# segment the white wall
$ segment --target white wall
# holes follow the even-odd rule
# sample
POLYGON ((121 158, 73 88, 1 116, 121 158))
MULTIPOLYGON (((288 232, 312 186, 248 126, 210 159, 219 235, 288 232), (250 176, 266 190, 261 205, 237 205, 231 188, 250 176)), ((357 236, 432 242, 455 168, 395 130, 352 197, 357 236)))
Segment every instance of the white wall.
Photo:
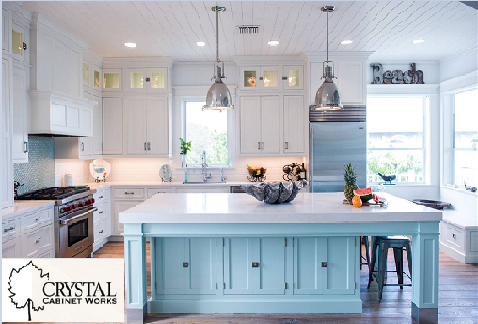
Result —
MULTIPOLYGON (((181 62, 173 65, 172 72, 172 86, 208 86, 213 85, 211 79, 214 74, 214 63, 195 63, 181 62)), ((239 75, 237 65, 231 62, 226 62, 225 64, 224 73, 226 77, 223 81, 226 85, 233 84, 238 84, 238 77, 239 75)))

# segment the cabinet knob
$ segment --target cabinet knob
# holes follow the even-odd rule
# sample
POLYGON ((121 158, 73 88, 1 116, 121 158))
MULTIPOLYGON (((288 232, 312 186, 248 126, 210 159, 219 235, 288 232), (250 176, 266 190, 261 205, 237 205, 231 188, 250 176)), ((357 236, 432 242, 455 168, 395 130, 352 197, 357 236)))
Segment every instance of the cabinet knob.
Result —
POLYGON ((321 267, 327 267, 327 262, 321 262, 321 267))
POLYGON ((255 268, 259 267, 259 263, 257 262, 252 262, 252 267, 256 267, 255 268))
POLYGON ((188 263, 187 262, 183 262, 183 266, 184 268, 188 267, 188 263))

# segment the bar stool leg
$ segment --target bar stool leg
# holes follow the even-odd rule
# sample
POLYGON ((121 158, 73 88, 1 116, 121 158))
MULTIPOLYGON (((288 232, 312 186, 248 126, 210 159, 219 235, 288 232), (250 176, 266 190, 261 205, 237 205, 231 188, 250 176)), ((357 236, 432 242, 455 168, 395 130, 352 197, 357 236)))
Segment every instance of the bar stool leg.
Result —
POLYGON ((367 288, 368 290, 370 287, 370 285, 373 279, 373 272, 375 268, 376 258, 377 241, 375 237, 373 237, 372 240, 372 247, 373 245, 372 252, 372 257, 369 268, 369 280, 367 288))
POLYGON ((410 279, 412 278, 412 252, 410 243, 408 243, 407 246, 406 250, 407 254, 407 259, 408 267, 409 271, 410 279))
MULTIPOLYGON (((398 284, 403 284, 403 249, 401 248, 393 248, 394 255, 396 268, 398 280, 398 284)), ((403 286, 400 286, 400 289, 403 289, 403 286)))
POLYGON ((379 245, 379 263, 378 270, 379 274, 378 283, 378 301, 380 302, 382 298, 383 289, 385 281, 385 274, 387 262, 388 250, 388 244, 384 242, 379 245))
POLYGON ((369 238, 368 236, 364 236, 364 243, 366 251, 366 259, 369 269, 370 267, 370 260, 369 243, 369 238))
POLYGON ((359 240, 360 245, 358 246, 360 246, 359 253, 359 262, 360 270, 362 270, 362 236, 358 237, 360 238, 360 242, 359 240))

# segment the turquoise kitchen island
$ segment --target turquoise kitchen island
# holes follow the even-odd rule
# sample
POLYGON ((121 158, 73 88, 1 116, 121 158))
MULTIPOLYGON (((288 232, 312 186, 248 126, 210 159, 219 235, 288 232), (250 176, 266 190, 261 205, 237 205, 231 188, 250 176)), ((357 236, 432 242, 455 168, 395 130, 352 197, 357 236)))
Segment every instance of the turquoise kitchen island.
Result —
POLYGON ((300 193, 292 203, 277 205, 266 205, 245 194, 208 193, 159 194, 133 208, 120 213, 120 222, 124 224, 127 323, 143 322, 147 313, 361 313, 359 256, 360 236, 411 235, 413 247, 412 292, 412 316, 419 322, 438 322, 438 268, 439 224, 443 213, 385 194, 389 204, 388 208, 372 207, 357 208, 342 204, 343 193, 300 193), (146 237, 151 237, 151 299, 147 300, 146 237))

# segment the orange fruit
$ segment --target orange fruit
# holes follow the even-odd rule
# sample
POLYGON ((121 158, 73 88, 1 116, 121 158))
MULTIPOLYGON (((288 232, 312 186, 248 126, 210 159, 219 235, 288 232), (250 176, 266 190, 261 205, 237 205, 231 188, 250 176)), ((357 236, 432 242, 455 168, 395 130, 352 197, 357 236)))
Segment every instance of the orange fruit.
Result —
POLYGON ((352 203, 354 207, 360 207, 362 206, 362 202, 359 196, 356 195, 352 200, 352 203))

